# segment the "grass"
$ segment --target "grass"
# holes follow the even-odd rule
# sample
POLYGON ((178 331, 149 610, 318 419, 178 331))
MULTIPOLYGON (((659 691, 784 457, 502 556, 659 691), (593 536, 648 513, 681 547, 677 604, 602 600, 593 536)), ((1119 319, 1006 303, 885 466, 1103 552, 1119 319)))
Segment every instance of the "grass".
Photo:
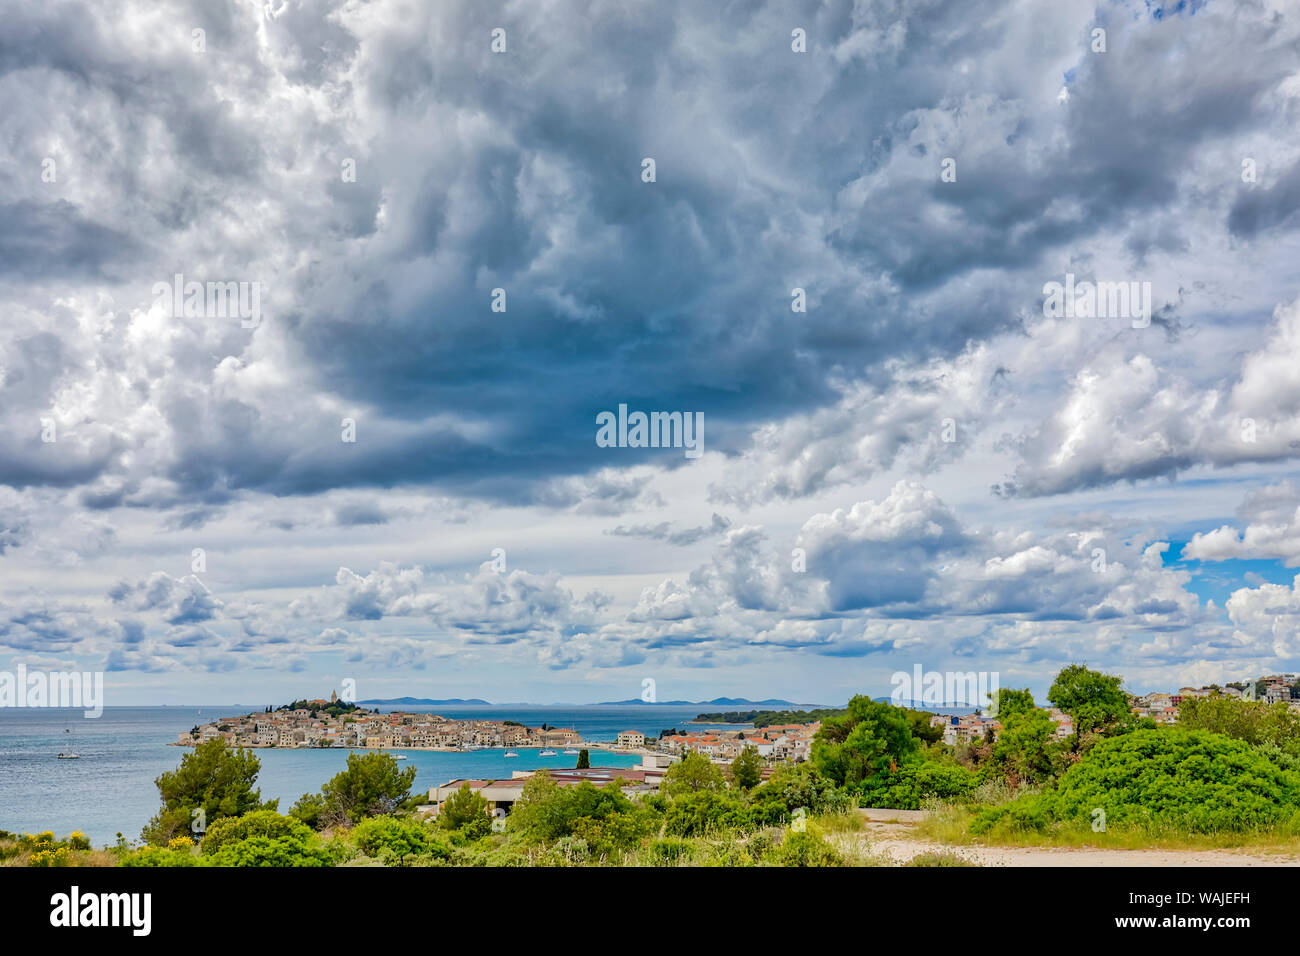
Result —
POLYGON ((908 867, 974 867, 979 865, 950 851, 941 851, 939 852, 927 852, 915 856, 904 865, 908 867))
POLYGON ((107 849, 86 849, 68 846, 67 841, 45 840, 25 834, 25 837, 14 837, 0 838, 0 867, 22 867, 41 866, 64 867, 113 867, 118 865, 118 853, 107 849))

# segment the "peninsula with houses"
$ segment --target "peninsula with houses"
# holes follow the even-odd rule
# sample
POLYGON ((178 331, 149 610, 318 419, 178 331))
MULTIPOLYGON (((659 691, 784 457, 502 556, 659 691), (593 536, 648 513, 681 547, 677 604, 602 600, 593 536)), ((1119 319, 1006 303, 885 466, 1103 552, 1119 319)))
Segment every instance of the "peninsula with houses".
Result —
POLYGON ((507 747, 568 747, 582 742, 580 734, 570 728, 528 727, 512 720, 453 720, 434 714, 396 711, 383 713, 340 701, 333 691, 329 699, 301 700, 282 707, 235 717, 224 717, 196 727, 178 736, 177 746, 194 746, 220 737, 233 747, 262 748, 296 748, 335 747, 354 749, 395 749, 457 751, 507 747))
POLYGON ((748 747, 765 759, 806 761, 821 721, 780 724, 757 728, 704 731, 666 730, 657 738, 632 729, 618 733, 614 741, 585 741, 577 730, 546 725, 531 727, 510 719, 451 719, 437 714, 396 711, 383 713, 340 701, 334 692, 329 699, 300 700, 265 712, 216 719, 179 735, 175 745, 194 746, 219 738, 232 747, 293 749, 337 747, 351 749, 465 751, 499 748, 571 748, 576 747, 679 755, 694 751, 719 760, 733 759, 748 747))

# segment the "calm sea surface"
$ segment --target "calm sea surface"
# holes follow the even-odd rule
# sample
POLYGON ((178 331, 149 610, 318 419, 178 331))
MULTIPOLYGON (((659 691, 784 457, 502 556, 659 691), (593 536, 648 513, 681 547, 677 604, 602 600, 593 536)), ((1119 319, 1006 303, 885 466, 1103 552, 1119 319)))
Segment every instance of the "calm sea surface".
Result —
MULTIPOLYGON (((260 711, 260 706, 107 707, 100 718, 86 720, 80 710, 0 708, 0 828, 20 833, 52 829, 62 837, 75 828, 85 832, 96 846, 111 843, 118 832, 133 840, 160 805, 154 780, 161 772, 175 768, 187 749, 167 745, 195 725, 221 717, 260 711), (78 752, 80 760, 57 760, 60 751, 78 752)), ((533 726, 547 725, 577 730, 586 741, 612 741, 621 730, 638 730, 650 737, 694 719, 701 707, 506 707, 400 708, 407 711, 437 712, 452 719, 512 719, 533 726)), ((518 758, 504 758, 504 749, 467 752, 394 751, 408 755, 401 765, 417 769, 413 792, 461 778, 508 778, 514 770, 575 766, 576 756, 539 757, 536 749, 521 748, 518 758)), ((272 748, 255 750, 262 764, 258 782, 263 799, 278 798, 283 813, 304 793, 316 791, 346 764, 346 749, 282 750, 272 748)), ((638 756, 597 751, 590 754, 593 766, 631 766, 639 763, 638 756)))

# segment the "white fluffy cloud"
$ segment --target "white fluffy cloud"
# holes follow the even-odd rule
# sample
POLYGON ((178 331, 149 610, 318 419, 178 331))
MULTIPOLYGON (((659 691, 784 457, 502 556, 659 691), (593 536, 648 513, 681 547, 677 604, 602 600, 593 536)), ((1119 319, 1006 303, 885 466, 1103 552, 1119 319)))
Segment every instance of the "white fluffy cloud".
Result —
POLYGON ((412 9, 394 2, 72 3, 10 10, 0 48, 0 305, 0 648, 192 683, 262 671, 296 685, 349 666, 399 678, 410 670, 519 692, 540 672, 573 674, 568 692, 653 667, 737 692, 847 690, 863 661, 952 655, 1006 660, 1034 679, 1076 658, 1150 677, 1241 667, 1291 650, 1285 593, 1237 586, 1226 609, 1206 600, 1163 542, 1188 540, 1185 558, 1300 561, 1300 502, 1278 474, 1300 453, 1300 163, 1293 3, 1191 4, 1156 16, 1147 5, 991 0, 714 6, 675 0, 650 8, 598 2, 492 7, 465 0, 412 9), (594 415, 619 405, 704 413, 706 453, 699 459, 594 444, 594 415), (1153 281, 1153 324, 1043 318, 1041 287, 1064 276, 1153 281), (261 323, 175 317, 153 299, 154 282, 185 278, 261 282, 261 323), (1236 525, 1225 525, 1218 480, 1249 493, 1236 525), (505 24, 510 52, 491 54, 489 29, 505 24), (511 555, 505 574, 480 565, 497 546, 511 555), (209 571, 186 570, 193 547, 206 548, 209 571), (1096 25, 1108 30, 1106 54, 1086 42, 1096 25), (789 49, 793 26, 807 30, 807 53, 789 49), (644 157, 657 160, 656 182, 639 180, 644 157), (493 289, 508 292, 507 312, 490 311, 493 289))

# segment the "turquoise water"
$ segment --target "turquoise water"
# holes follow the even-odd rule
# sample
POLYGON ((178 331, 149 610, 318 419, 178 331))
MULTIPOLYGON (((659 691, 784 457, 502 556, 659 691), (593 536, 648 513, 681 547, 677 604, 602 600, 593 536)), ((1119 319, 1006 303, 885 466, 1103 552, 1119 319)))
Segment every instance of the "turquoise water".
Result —
MULTIPOLYGON (((113 843, 117 832, 134 839, 160 804, 154 780, 160 773, 175 768, 186 750, 168 744, 197 724, 262 708, 238 705, 233 707, 162 707, 106 708, 99 719, 85 719, 80 710, 0 708, 0 828, 20 833, 52 829, 60 836, 79 828, 97 845, 113 843), (57 753, 70 750, 81 755, 79 760, 57 760, 57 753)), ((613 740, 619 731, 636 729, 651 737, 689 721, 700 711, 698 707, 477 708, 437 708, 438 713, 457 719, 514 719, 533 727, 545 724, 578 730, 586 740, 613 740)), ((506 759, 502 749, 467 752, 393 751, 408 755, 401 765, 417 769, 413 793, 460 778, 509 778, 512 771, 575 766, 576 756, 539 757, 536 749, 522 748, 518 758, 506 759)), ((282 813, 305 792, 313 792, 346 764, 346 749, 281 750, 272 748, 255 750, 261 762, 259 786, 264 799, 279 798, 282 813)), ((640 763, 635 755, 592 751, 593 766, 630 766, 640 763)))

